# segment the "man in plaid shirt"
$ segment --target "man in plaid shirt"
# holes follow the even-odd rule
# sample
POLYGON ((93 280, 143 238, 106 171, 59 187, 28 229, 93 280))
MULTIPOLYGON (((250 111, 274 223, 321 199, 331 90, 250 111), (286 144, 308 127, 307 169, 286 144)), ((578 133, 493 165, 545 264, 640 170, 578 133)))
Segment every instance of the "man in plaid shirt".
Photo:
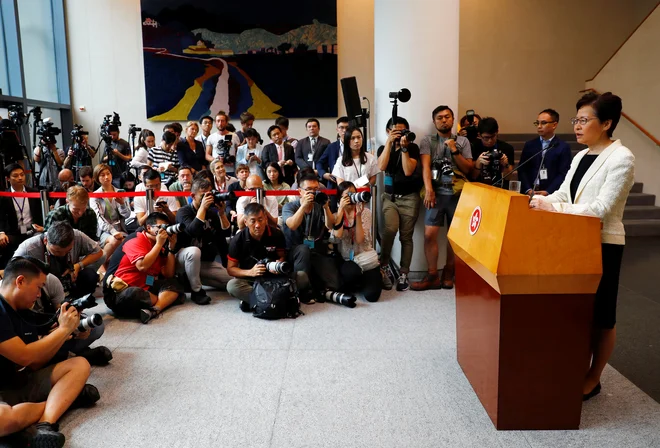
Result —
POLYGON ((94 211, 88 207, 89 201, 89 196, 87 191, 84 187, 78 186, 71 186, 67 192, 67 203, 51 211, 47 216, 44 231, 47 232, 49 227, 55 222, 64 221, 68 222, 73 228, 80 231, 93 240, 98 242, 99 238, 97 234, 98 226, 98 219, 94 211))

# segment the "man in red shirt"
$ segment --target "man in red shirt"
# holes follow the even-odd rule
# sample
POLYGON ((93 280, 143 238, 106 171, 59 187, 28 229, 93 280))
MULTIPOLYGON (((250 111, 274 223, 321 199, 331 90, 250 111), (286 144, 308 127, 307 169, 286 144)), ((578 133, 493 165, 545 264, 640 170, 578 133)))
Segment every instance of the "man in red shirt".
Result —
POLYGON ((168 235, 162 225, 169 225, 169 219, 165 214, 158 212, 152 212, 145 221, 145 230, 139 233, 124 244, 122 250, 124 254, 113 277, 106 280, 115 292, 115 300, 105 301, 111 309, 120 315, 132 317, 139 313, 140 320, 146 324, 174 302, 184 297, 184 291, 180 284, 173 278, 175 274, 175 254, 170 250, 176 246, 176 234, 168 235))

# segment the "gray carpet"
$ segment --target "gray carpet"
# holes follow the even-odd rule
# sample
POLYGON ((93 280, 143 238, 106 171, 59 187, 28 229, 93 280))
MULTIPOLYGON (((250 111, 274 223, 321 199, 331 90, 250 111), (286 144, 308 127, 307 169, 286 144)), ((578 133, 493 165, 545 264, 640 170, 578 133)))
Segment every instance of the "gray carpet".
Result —
POLYGON ((329 304, 305 306, 306 315, 295 320, 263 321, 239 312, 236 300, 229 300, 225 293, 211 293, 215 301, 205 308, 189 303, 172 309, 148 325, 106 317, 107 330, 100 342, 114 349, 114 359, 110 366, 93 368, 90 381, 100 389, 102 399, 93 409, 72 411, 60 421, 70 447, 446 447, 660 447, 660 406, 610 366, 603 377, 603 393, 584 405, 580 431, 496 431, 457 363, 455 348, 455 311, 453 291, 413 292, 400 293, 385 291, 380 303, 359 302, 356 310, 329 304))

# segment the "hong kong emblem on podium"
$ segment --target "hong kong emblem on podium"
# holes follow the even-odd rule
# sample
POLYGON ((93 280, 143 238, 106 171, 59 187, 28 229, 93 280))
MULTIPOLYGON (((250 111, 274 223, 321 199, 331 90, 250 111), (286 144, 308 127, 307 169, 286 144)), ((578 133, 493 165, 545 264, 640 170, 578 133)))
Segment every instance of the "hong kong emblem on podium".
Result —
POLYGON ((482 218, 482 212, 481 208, 478 206, 473 210, 469 224, 469 227, 470 235, 474 235, 478 230, 479 229, 482 218))

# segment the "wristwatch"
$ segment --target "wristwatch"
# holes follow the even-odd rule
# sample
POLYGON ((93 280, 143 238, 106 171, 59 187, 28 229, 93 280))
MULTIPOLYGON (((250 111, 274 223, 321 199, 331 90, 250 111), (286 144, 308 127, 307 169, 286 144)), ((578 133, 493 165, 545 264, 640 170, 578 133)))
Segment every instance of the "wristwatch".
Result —
POLYGON ((408 152, 408 148, 406 147, 401 146, 401 150, 403 153, 407 153, 408 152))
POLYGON ((458 155, 461 152, 458 150, 454 151, 450 151, 451 155, 454 156, 458 155))

